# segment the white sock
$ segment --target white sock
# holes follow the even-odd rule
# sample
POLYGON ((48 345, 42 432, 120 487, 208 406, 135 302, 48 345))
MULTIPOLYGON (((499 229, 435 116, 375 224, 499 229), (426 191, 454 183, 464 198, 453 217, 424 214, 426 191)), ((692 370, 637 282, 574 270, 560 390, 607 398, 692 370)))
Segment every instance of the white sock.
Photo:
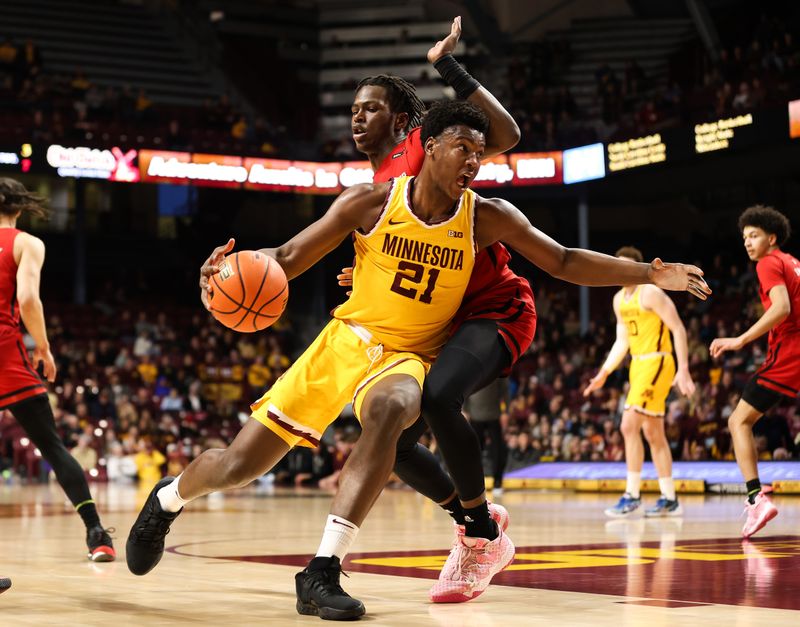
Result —
POLYGON ((327 520, 322 539, 316 554, 317 557, 329 557, 336 556, 342 561, 348 552, 358 533, 359 527, 343 518, 329 514, 327 520))
POLYGON ((167 512, 177 512, 185 505, 189 502, 181 497, 178 491, 178 487, 179 481, 183 473, 181 473, 169 484, 161 488, 157 493, 160 504, 163 510, 167 512))
POLYGON ((640 498, 641 472, 636 472, 628 471, 627 476, 626 493, 630 494, 633 498, 640 498))
POLYGON ((664 496, 669 500, 674 501, 676 497, 676 494, 674 485, 674 481, 672 477, 665 477, 663 478, 659 477, 658 481, 661 493, 664 496))

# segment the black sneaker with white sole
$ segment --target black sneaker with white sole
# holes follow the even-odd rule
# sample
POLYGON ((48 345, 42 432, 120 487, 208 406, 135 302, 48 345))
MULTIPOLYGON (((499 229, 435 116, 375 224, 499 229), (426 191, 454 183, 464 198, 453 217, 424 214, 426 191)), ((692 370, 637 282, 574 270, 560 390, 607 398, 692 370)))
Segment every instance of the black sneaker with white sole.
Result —
POLYGON ((159 563, 164 551, 164 539, 170 530, 170 526, 180 513, 182 509, 177 512, 167 512, 162 509, 157 494, 160 489, 174 481, 174 477, 166 477, 157 483, 151 492, 129 533, 126 545, 126 559, 129 570, 136 575, 145 575, 159 563))

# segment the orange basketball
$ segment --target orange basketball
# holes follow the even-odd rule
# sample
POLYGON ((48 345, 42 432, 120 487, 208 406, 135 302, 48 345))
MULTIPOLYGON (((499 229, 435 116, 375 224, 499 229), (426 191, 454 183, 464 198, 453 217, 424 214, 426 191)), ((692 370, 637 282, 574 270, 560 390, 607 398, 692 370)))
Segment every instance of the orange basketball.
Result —
POLYGON ((224 325, 236 331, 249 333, 262 330, 275 323, 285 309, 288 298, 288 283, 284 272, 280 265, 272 258, 256 251, 240 251, 226 257, 219 272, 211 277, 210 283, 212 290, 208 298, 212 315, 224 325))

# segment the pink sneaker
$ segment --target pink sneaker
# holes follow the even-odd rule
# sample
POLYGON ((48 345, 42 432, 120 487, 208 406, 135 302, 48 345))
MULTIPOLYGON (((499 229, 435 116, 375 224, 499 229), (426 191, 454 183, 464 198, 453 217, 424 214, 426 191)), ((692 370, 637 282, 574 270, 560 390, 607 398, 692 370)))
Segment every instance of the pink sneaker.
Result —
POLYGON ((743 538, 749 538, 762 528, 772 519, 778 514, 778 510, 763 490, 756 496, 753 505, 746 501, 745 513, 747 514, 747 519, 742 530, 742 534, 743 538))
POLYGON ((487 588, 493 577, 511 564, 514 558, 515 548, 512 542, 504 532, 500 531, 499 536, 494 540, 468 537, 460 533, 436 584, 430 590, 431 601, 435 603, 456 603, 465 602, 477 597, 487 588))
MULTIPOLYGON (((461 539, 465 536, 465 525, 454 524, 455 530, 455 537, 451 546, 451 551, 440 573, 439 581, 444 580, 449 581, 455 578, 455 572, 459 565, 459 547, 461 543, 461 539)), ((500 531, 505 532, 508 527, 510 521, 510 517, 506 508, 500 505, 489 502, 488 508, 491 519, 495 521, 500 531)))

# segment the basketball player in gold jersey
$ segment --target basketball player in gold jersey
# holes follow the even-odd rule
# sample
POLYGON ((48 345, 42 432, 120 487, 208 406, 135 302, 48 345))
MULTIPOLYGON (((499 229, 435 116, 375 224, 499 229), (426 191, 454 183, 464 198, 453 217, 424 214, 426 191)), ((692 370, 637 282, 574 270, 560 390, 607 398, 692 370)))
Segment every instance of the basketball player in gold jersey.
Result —
MULTIPOLYGON (((626 491, 615 506, 604 510, 609 517, 622 517, 630 515, 641 506, 640 488, 644 451, 641 433, 643 432, 650 446, 653 462, 657 471, 661 496, 653 508, 646 509, 645 516, 678 516, 683 512, 676 496, 672 474, 672 458, 665 432, 664 420, 666 399, 672 386, 676 385, 682 394, 689 396, 696 390, 688 369, 688 349, 686 332, 672 301, 662 290, 653 285, 626 285, 614 296, 613 305, 617 321, 616 340, 603 366, 584 391, 584 397, 603 386, 609 374, 615 370, 629 350, 632 358, 630 370, 630 386, 622 419, 621 428, 625 444, 627 471, 626 491), (670 331, 674 339, 678 365, 676 372, 670 331)), ((634 247, 624 247, 617 251, 616 257, 642 263, 642 253, 634 247)))
MULTIPOLYGON (((469 187, 477 174, 485 144, 487 117, 473 104, 458 101, 433 106, 426 117, 420 135, 427 155, 418 177, 399 177, 389 183, 354 186, 341 194, 322 218, 280 247, 261 251, 279 262, 290 280, 302 273, 354 232, 357 258, 353 294, 308 349, 253 407, 252 417, 228 448, 205 451, 177 478, 167 477, 157 484, 132 527, 127 544, 127 564, 134 574, 145 575, 160 561, 170 525, 187 502, 214 491, 244 486, 273 467, 295 445, 311 447, 350 400, 362 425, 362 434, 343 470, 331 510, 332 524, 342 530, 330 555, 317 557, 297 578, 298 612, 339 620, 357 618, 365 612, 363 604, 345 593, 339 585, 341 562, 371 506, 382 491, 394 464, 394 453, 400 433, 419 417, 422 383, 431 360, 447 338, 449 323, 468 284, 476 250, 501 240, 509 243, 528 259, 554 276, 588 285, 655 283, 667 289, 687 290, 703 300, 709 292, 698 267, 660 262, 635 264, 590 251, 564 248, 533 227, 521 212, 504 200, 479 198, 469 187)), ((496 539, 475 548, 476 576, 489 579, 513 560, 514 546, 502 532, 496 539)), ((201 297, 207 306, 208 277, 219 271, 235 242, 215 249, 201 270, 201 297)))

